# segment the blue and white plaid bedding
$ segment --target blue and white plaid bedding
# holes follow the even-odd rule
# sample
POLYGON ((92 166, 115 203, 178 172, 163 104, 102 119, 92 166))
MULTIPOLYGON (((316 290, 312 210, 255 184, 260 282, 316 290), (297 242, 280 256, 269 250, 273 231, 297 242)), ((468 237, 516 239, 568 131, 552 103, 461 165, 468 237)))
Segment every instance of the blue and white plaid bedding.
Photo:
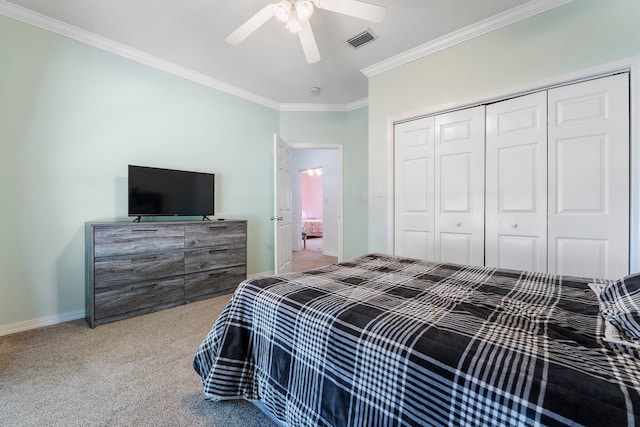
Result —
POLYGON ((638 348, 603 342, 604 323, 598 312, 598 299, 588 286, 589 280, 487 268, 433 263, 372 253, 354 260, 309 271, 248 280, 241 284, 195 355, 194 367, 202 379, 206 398, 212 400, 243 398, 260 401, 283 425, 302 426, 576 425, 611 426, 640 425, 640 356, 638 348))

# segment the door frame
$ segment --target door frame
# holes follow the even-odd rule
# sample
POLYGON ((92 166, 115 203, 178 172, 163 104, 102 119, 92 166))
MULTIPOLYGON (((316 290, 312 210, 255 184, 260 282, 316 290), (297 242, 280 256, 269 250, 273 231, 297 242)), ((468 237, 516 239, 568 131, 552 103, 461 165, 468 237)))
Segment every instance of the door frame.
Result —
POLYGON ((411 113, 387 117, 387 163, 386 167, 388 171, 386 184, 388 197, 387 198, 387 250, 389 254, 394 254, 394 226, 395 222, 394 193, 395 170, 394 163, 394 128, 396 124, 428 116, 500 101, 531 93, 623 72, 629 72, 630 98, 630 166, 629 259, 629 274, 640 272, 640 55, 574 71, 532 82, 506 88, 432 107, 422 110, 415 110, 411 113))
POLYGON ((337 150, 338 160, 338 175, 337 179, 338 183, 338 192, 337 196, 338 204, 338 262, 343 262, 343 227, 344 223, 343 216, 343 205, 344 207, 343 199, 344 191, 343 146, 339 144, 324 144, 302 143, 297 144, 290 144, 293 150, 337 150))

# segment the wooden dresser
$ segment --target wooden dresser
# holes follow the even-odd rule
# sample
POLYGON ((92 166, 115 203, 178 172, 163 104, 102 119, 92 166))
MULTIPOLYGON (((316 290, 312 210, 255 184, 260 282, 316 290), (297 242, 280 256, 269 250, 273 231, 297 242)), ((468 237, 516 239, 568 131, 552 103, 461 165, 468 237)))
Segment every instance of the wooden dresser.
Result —
POLYGON ((190 221, 85 223, 86 251, 86 317, 90 327, 232 292, 240 282, 246 278, 247 222, 238 220, 219 221, 190 221))

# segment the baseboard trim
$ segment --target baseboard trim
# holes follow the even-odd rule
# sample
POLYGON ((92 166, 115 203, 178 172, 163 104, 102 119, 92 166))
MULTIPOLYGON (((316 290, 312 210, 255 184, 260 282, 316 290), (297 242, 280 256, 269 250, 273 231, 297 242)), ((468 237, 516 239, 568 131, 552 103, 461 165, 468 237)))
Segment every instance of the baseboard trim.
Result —
MULTIPOLYGON (((53 325, 83 318, 85 317, 85 310, 74 311, 30 320, 7 325, 0 326, 0 336, 3 336, 26 331, 39 328, 53 325)), ((254 274, 248 276, 248 279, 273 275, 273 271, 268 271, 254 274)))
POLYGON ((7 325, 0 326, 0 336, 12 334, 38 328, 57 324, 79 319, 85 317, 85 310, 74 311, 30 320, 7 325))
POLYGON ((267 271, 265 272, 257 273, 247 276, 247 279, 251 279, 261 277, 274 275, 274 272, 272 271, 267 271))

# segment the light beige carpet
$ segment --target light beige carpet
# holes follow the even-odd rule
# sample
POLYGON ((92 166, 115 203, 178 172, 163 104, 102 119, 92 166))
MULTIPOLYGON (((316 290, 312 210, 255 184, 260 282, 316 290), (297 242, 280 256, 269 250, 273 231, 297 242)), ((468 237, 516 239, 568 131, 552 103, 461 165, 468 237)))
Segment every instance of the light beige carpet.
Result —
POLYGON ((336 257, 325 255, 323 253, 323 238, 307 238, 307 248, 299 251, 293 251, 292 258, 292 271, 297 272, 315 268, 338 262, 338 258, 336 257))
POLYGON ((227 295, 101 326, 94 329, 89 328, 84 319, 7 336, 0 337, 0 426, 241 426, 246 427, 275 425, 251 403, 245 401, 209 402, 204 400, 200 378, 192 368, 193 355, 231 296, 227 295))

